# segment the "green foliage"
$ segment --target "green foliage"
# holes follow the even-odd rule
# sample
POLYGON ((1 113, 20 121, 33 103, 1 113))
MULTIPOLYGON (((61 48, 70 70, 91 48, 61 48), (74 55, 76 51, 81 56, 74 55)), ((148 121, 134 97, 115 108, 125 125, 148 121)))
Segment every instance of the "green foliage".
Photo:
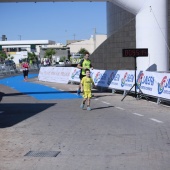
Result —
POLYGON ((28 60, 28 58, 24 58, 23 57, 22 62, 27 62, 28 60))
POLYGON ((7 57, 7 56, 5 52, 1 51, 0 52, 0 60, 3 61, 8 58, 7 57))
POLYGON ((45 52, 45 56, 43 57, 48 58, 50 59, 50 62, 52 60, 52 56, 56 54, 56 51, 53 49, 47 49, 45 52))
POLYGON ((13 60, 15 58, 12 56, 10 56, 10 53, 7 57, 7 60, 13 60))
POLYGON ((84 49, 86 48, 82 48, 77 52, 80 54, 86 55, 84 54, 89 53, 88 50, 84 49))
POLYGON ((32 61, 33 63, 37 61, 37 57, 35 53, 34 52, 32 53, 28 52, 28 61, 32 61))
POLYGON ((62 56, 59 61, 60 62, 64 62, 66 59, 66 57, 64 56, 62 56))

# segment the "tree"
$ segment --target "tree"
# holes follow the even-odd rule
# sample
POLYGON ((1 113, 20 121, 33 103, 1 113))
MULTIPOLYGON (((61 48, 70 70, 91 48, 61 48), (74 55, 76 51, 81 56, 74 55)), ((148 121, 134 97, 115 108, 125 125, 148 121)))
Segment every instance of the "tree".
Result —
POLYGON ((37 57, 35 53, 34 52, 32 53, 28 52, 28 61, 32 61, 32 63, 38 62, 37 61, 37 57))
POLYGON ((15 58, 9 54, 7 57, 7 60, 13 60, 15 58))
POLYGON ((84 54, 89 53, 88 50, 84 49, 86 48, 81 48, 78 52, 79 54, 86 55, 84 54))
POLYGON ((4 51, 0 51, 0 60, 3 61, 7 58, 7 56, 5 52, 4 51))
POLYGON ((65 56, 62 56, 59 61, 60 62, 65 62, 66 58, 65 56))
POLYGON ((49 59, 50 61, 51 64, 52 62, 52 56, 56 54, 56 51, 53 49, 47 49, 45 52, 45 53, 44 57, 49 59))

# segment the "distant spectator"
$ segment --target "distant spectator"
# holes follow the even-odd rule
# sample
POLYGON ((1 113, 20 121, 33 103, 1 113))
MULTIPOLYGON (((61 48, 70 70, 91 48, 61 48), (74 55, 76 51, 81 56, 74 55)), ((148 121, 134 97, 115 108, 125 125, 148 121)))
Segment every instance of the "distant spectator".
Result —
POLYGON ((24 81, 27 81, 28 78, 29 66, 28 62, 24 62, 22 65, 23 71, 24 81))
POLYGON ((49 66, 50 64, 50 60, 48 59, 46 59, 46 65, 49 66))
POLYGON ((32 59, 31 61, 30 59, 29 64, 32 65, 33 63, 32 59))

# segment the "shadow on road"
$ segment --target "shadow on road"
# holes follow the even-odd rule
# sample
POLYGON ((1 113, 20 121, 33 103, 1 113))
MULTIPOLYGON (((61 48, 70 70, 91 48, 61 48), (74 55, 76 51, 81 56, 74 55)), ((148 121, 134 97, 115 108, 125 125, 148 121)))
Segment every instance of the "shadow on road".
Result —
POLYGON ((104 106, 106 107, 102 107, 92 108, 92 110, 104 109, 113 107, 115 106, 104 106))
POLYGON ((50 107, 54 106, 57 103, 40 103, 36 104, 30 103, 32 104, 22 103, 21 104, 15 103, 10 103, 3 104, 1 102, 0 107, 0 128, 5 128, 10 127, 18 123, 35 115, 49 108, 50 107))

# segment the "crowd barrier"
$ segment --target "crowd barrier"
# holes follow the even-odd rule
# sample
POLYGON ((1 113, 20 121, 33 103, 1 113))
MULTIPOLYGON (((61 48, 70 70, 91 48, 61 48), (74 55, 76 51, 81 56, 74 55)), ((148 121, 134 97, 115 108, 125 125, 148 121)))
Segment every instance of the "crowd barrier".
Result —
MULTIPOLYGON (((0 64, 0 76, 3 76, 1 77, 14 74, 20 74, 22 71, 23 70, 21 66, 17 66, 15 69, 13 66, 7 66, 3 64, 0 64)), ((30 71, 38 71, 39 70, 39 66, 35 65, 30 65, 29 70, 30 71)))
POLYGON ((10 75, 16 73, 16 70, 11 66, 5 66, 1 64, 0 65, 0 75, 10 75))
MULTIPOLYGON (((136 81, 138 86, 142 91, 144 94, 158 98, 158 102, 161 99, 165 99, 169 100, 170 98, 170 73, 163 73, 144 71, 138 71, 137 69, 136 74, 136 81)), ((93 78, 95 85, 100 87, 118 90, 121 90, 125 92, 129 90, 134 85, 135 81, 135 71, 133 70, 101 70, 93 69, 95 70, 91 70, 91 77, 93 78)), ((72 67, 41 67, 39 72, 38 79, 41 81, 55 82, 60 83, 64 83, 66 84, 70 82, 80 82, 79 76, 80 72, 80 69, 72 67)), ((132 91, 135 91, 135 88, 133 88, 132 91)), ((139 91, 138 87, 136 91, 139 91)))

